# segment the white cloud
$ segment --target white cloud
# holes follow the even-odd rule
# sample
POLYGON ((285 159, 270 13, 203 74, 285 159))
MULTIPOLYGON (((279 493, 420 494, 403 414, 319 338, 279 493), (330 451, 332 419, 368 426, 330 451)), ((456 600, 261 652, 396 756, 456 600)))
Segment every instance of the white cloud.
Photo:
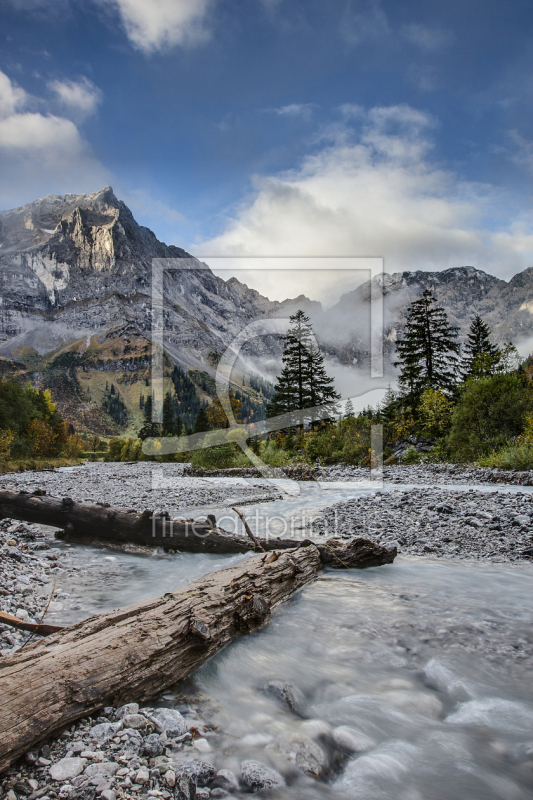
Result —
POLYGON ((317 107, 317 103, 295 103, 276 108, 271 108, 263 109, 263 113, 271 113, 279 116, 292 117, 301 117, 305 119, 310 119, 314 109, 317 107))
POLYGON ((99 0, 103 4, 117 9, 129 39, 134 46, 148 54, 178 45, 195 45, 209 38, 209 32, 206 26, 206 17, 212 0, 139 0, 99 0))
POLYGON ((11 81, 3 72, 0 72, 0 117, 4 118, 14 114, 16 110, 24 106, 27 101, 27 95, 25 91, 14 84, 11 81))
POLYGON ((48 86, 57 97, 61 105, 67 113, 70 112, 79 117, 84 118, 94 113, 102 98, 102 92, 91 81, 84 77, 77 81, 65 80, 54 80, 49 82, 48 86))
POLYGON ((95 190, 110 182, 110 174, 95 158, 73 121, 60 116, 38 113, 26 109, 33 98, 14 85, 4 73, 0 72, 0 103, 4 110, 4 115, 0 122, 0 160, 3 178, 0 191, 0 207, 7 208, 16 206, 50 193, 83 192, 95 190))
POLYGON ((322 143, 316 153, 306 157, 297 169, 278 175, 254 178, 254 195, 241 206, 220 235, 200 246, 200 252, 223 256, 384 256, 387 271, 441 269, 468 264, 506 276, 530 265, 533 255, 533 223, 527 220, 494 229, 485 219, 497 218, 506 200, 494 187, 461 181, 455 174, 442 169, 431 158, 432 144, 430 133, 436 122, 424 113, 408 106, 375 107, 365 112, 358 107, 343 107, 345 118, 354 115, 354 127, 344 123, 322 132, 316 139, 322 143))

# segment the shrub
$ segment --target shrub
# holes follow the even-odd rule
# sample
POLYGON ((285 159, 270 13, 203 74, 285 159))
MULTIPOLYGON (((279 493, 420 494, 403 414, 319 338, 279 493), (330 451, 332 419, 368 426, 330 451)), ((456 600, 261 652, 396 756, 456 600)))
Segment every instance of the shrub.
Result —
POLYGON ((411 445, 407 450, 401 459, 401 464, 415 464, 420 463, 421 458, 415 447, 411 445))
POLYGON ((468 381, 453 412, 451 430, 446 442, 451 456, 460 461, 473 461, 478 458, 506 445, 521 434, 527 416, 533 409, 533 394, 530 383, 524 374, 498 374, 491 377, 468 381))
POLYGON ((517 442, 493 452, 488 456, 479 460, 480 466, 484 466, 492 468, 499 468, 505 470, 516 470, 520 471, 533 469, 533 444, 525 442, 517 442))

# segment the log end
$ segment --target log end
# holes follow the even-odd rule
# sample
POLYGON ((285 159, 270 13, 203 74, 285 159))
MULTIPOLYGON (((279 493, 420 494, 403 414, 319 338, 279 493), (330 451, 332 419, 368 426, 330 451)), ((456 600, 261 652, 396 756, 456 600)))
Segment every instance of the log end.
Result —
POLYGON ((356 538, 345 543, 332 539, 323 544, 317 544, 322 563, 334 568, 343 569, 356 568, 360 569, 392 563, 397 555, 397 547, 390 549, 364 538, 356 538))

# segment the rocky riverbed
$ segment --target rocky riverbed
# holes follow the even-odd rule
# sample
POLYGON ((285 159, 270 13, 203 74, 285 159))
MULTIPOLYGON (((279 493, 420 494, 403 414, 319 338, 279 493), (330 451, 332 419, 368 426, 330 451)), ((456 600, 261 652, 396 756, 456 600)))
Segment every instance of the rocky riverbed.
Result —
MULTIPOLYGON (((431 475, 426 470, 417 487, 363 490, 351 499, 325 508, 307 532, 317 536, 364 536, 386 544, 396 543, 401 554, 397 564, 376 570, 324 576, 275 616, 264 634, 242 638, 192 677, 141 709, 133 696, 127 708, 105 708, 96 716, 80 720, 56 738, 42 743, 0 777, 0 795, 2 799, 126 800, 193 797, 195 784, 197 798, 239 798, 258 791, 277 798, 334 798, 425 800, 436 763, 447 781, 465 763, 466 784, 451 780, 441 797, 527 800, 533 777, 533 710, 515 697, 530 670, 533 657, 528 611, 522 608, 533 550, 533 494, 517 488, 429 486, 431 475), (471 605, 471 582, 476 581, 481 598, 471 605), (414 783, 400 792, 400 782, 411 773, 414 783)), ((39 621, 52 594, 45 620, 52 624, 70 624, 110 605, 101 589, 91 601, 91 586, 135 586, 141 561, 152 569, 148 596, 166 591, 165 579, 176 584, 178 567, 192 580, 194 568, 206 571, 229 565, 225 560, 193 568, 199 556, 134 556, 55 542, 52 529, 5 519, 0 524, 0 608, 23 619, 39 621)), ((194 509, 206 503, 223 505, 269 496, 265 486, 227 482, 222 485, 165 472, 152 482, 152 465, 88 465, 77 471, 1 476, 5 488, 45 489, 51 494, 136 508, 157 507, 180 515, 183 498, 194 509)), ((31 636, 0 624, 0 650, 4 657, 23 646, 31 636)), ((355 480, 353 471, 340 475, 329 469, 330 481, 355 480)))
POLYGON ((472 489, 464 491, 438 487, 419 487, 400 490, 382 491, 353 498, 324 509, 308 527, 308 535, 332 538, 348 538, 362 536, 388 546, 397 546, 400 553, 455 558, 490 559, 497 562, 533 559, 533 494, 524 492, 483 491, 472 489))
POLYGON ((0 475, 0 488, 31 491, 37 488, 44 489, 48 494, 59 497, 69 496, 76 501, 108 503, 115 507, 128 508, 141 512, 147 508, 158 513, 167 511, 174 517, 182 516, 188 509, 200 507, 204 509, 269 501, 280 497, 280 489, 273 484, 259 483, 255 484, 236 479, 215 483, 206 478, 185 476, 183 464, 167 464, 157 465, 150 462, 136 462, 131 464, 111 463, 88 463, 83 466, 56 470, 30 471, 0 475))

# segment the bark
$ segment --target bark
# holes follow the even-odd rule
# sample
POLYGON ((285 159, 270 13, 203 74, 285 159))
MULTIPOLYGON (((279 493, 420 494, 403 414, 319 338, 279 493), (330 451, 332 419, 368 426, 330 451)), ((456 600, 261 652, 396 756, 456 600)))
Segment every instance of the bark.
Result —
MULTIPOLYGON (((33 494, 0 490, 0 515, 56 527, 63 529, 55 535, 63 540, 98 546, 113 546, 130 544, 191 552, 234 553, 263 550, 267 551, 291 549, 299 545, 298 541, 291 539, 253 537, 252 539, 225 531, 217 527, 213 516, 206 522, 197 522, 193 520, 175 520, 161 515, 156 517, 148 510, 140 514, 134 511, 108 507, 98 504, 75 502, 69 497, 61 499, 45 496, 41 489, 33 494)), ((391 550, 363 539, 356 539, 343 544, 337 541, 317 544, 323 562, 334 568, 363 568, 392 562, 396 555, 396 549, 391 550)))
POLYGON ((272 610, 317 575, 321 565, 318 549, 311 543, 290 551, 252 556, 240 565, 212 573, 173 593, 97 615, 45 638, 0 661, 0 694, 2 701, 0 728, 0 773, 38 742, 65 729, 75 721, 109 705, 118 706, 131 699, 142 702, 156 695, 196 669, 239 634, 259 629, 268 622, 272 610))

